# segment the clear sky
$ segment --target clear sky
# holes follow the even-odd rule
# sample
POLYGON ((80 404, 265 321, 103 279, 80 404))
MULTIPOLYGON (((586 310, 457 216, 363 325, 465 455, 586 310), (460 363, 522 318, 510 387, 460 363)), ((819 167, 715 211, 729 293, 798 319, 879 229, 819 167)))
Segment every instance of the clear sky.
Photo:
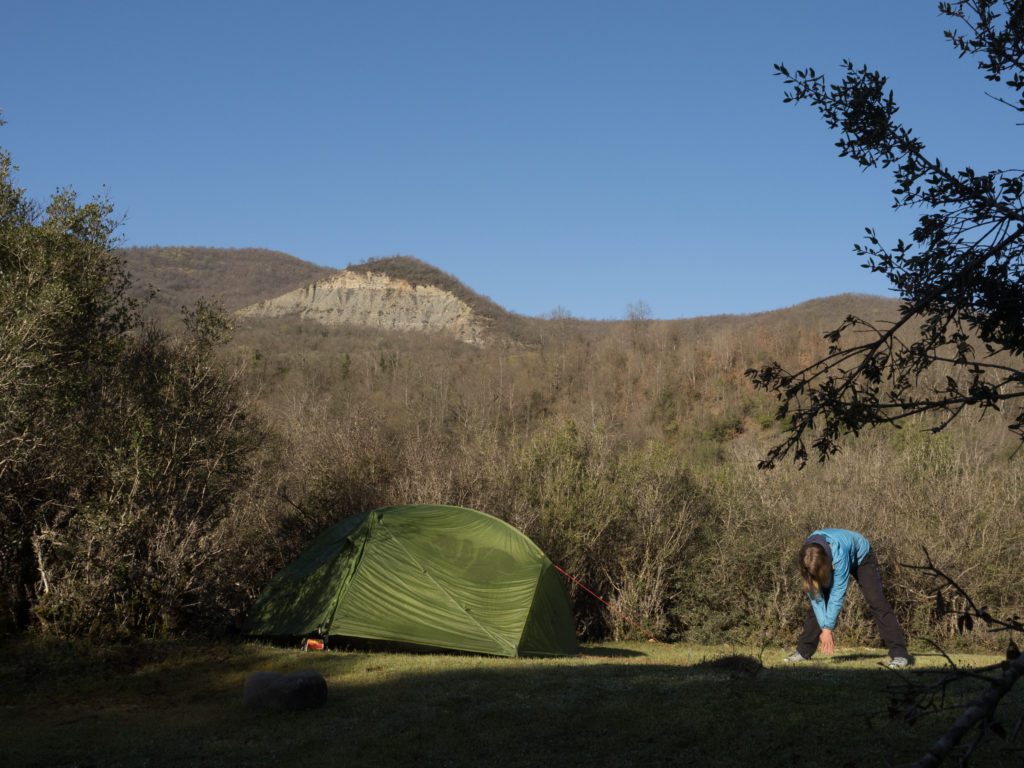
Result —
POLYGON ((559 308, 581 318, 621 318, 640 299, 660 318, 760 311, 847 291, 886 294, 888 284, 860 267, 852 248, 869 225, 892 237, 907 233, 911 219, 892 212, 889 178, 835 157, 834 138, 809 108, 782 104, 783 83, 771 73, 775 61, 835 74, 844 56, 887 73, 906 121, 942 159, 959 166, 1015 166, 1016 114, 985 96, 986 85, 971 60, 958 60, 941 33, 946 26, 931 0, 893 0, 696 3, 682 0, 384 0, 348 2, 33 0, 5 4, 0 45, 0 107, 7 122, 0 139, 20 167, 17 181, 39 200, 66 184, 84 196, 106 193, 125 220, 121 233, 126 244, 273 248, 333 268, 393 254, 413 255, 443 269, 510 310, 537 316, 559 308))

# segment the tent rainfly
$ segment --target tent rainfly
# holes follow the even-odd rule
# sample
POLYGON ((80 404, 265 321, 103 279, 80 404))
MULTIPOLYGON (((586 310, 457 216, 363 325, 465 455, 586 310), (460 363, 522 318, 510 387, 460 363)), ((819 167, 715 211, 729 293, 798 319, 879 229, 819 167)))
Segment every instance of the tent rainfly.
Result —
POLYGON ((570 655, 578 653, 571 607, 563 583, 549 559, 529 538, 503 521, 482 512, 450 506, 414 505, 380 509, 348 518, 322 533, 299 557, 271 580, 248 614, 245 632, 253 637, 290 638, 319 634, 391 642, 431 649, 454 650, 509 657, 570 655))

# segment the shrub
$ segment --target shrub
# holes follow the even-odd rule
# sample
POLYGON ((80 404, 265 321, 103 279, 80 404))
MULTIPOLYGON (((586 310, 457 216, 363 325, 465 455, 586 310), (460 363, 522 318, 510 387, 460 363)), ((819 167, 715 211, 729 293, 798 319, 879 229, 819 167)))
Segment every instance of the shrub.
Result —
POLYGON ((599 595, 607 596, 614 610, 610 612, 574 583, 570 585, 582 634, 586 637, 624 637, 639 631, 664 637, 676 634, 680 628, 673 608, 686 574, 695 532, 707 512, 705 500, 665 446, 652 444, 640 449, 626 448, 617 451, 602 428, 582 429, 573 422, 567 422, 536 437, 522 451, 515 474, 517 491, 513 509, 514 522, 546 551, 550 558, 599 595))
POLYGON ((203 304, 187 317, 184 334, 176 339, 140 324, 123 264, 111 248, 115 222, 105 200, 79 205, 73 192, 59 192, 42 212, 12 184, 10 158, 0 150, 0 336, 0 580, 5 586, 0 603, 7 629, 23 628, 35 623, 54 633, 116 636, 157 633, 209 625, 220 589, 211 577, 225 543, 216 535, 235 498, 251 479, 251 462, 262 432, 250 417, 238 382, 215 361, 214 350, 227 329, 223 317, 203 304))

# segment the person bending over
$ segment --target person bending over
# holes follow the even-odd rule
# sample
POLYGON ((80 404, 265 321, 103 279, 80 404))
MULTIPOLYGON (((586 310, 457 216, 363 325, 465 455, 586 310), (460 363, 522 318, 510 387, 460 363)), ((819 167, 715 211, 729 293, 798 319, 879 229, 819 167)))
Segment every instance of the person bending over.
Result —
POLYGON ((867 539, 858 532, 840 529, 821 529, 813 532, 804 542, 799 552, 798 562, 805 590, 810 600, 810 607, 797 643, 796 651, 784 660, 791 663, 809 660, 818 647, 826 656, 834 653, 835 643, 833 630, 844 603, 851 575, 857 581, 874 618, 882 639, 889 652, 891 668, 904 668, 910 663, 905 636, 883 590, 877 559, 867 539))

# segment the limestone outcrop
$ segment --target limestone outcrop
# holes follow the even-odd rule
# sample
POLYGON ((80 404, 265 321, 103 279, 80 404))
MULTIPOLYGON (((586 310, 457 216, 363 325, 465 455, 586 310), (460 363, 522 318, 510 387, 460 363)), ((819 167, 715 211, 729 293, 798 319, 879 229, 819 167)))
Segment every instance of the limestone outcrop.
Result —
POLYGON ((381 273, 358 273, 345 270, 307 286, 241 309, 237 314, 244 317, 277 317, 294 316, 328 325, 357 325, 386 330, 439 332, 449 334, 466 343, 481 346, 486 342, 488 323, 465 302, 451 293, 435 286, 418 285, 381 273))

